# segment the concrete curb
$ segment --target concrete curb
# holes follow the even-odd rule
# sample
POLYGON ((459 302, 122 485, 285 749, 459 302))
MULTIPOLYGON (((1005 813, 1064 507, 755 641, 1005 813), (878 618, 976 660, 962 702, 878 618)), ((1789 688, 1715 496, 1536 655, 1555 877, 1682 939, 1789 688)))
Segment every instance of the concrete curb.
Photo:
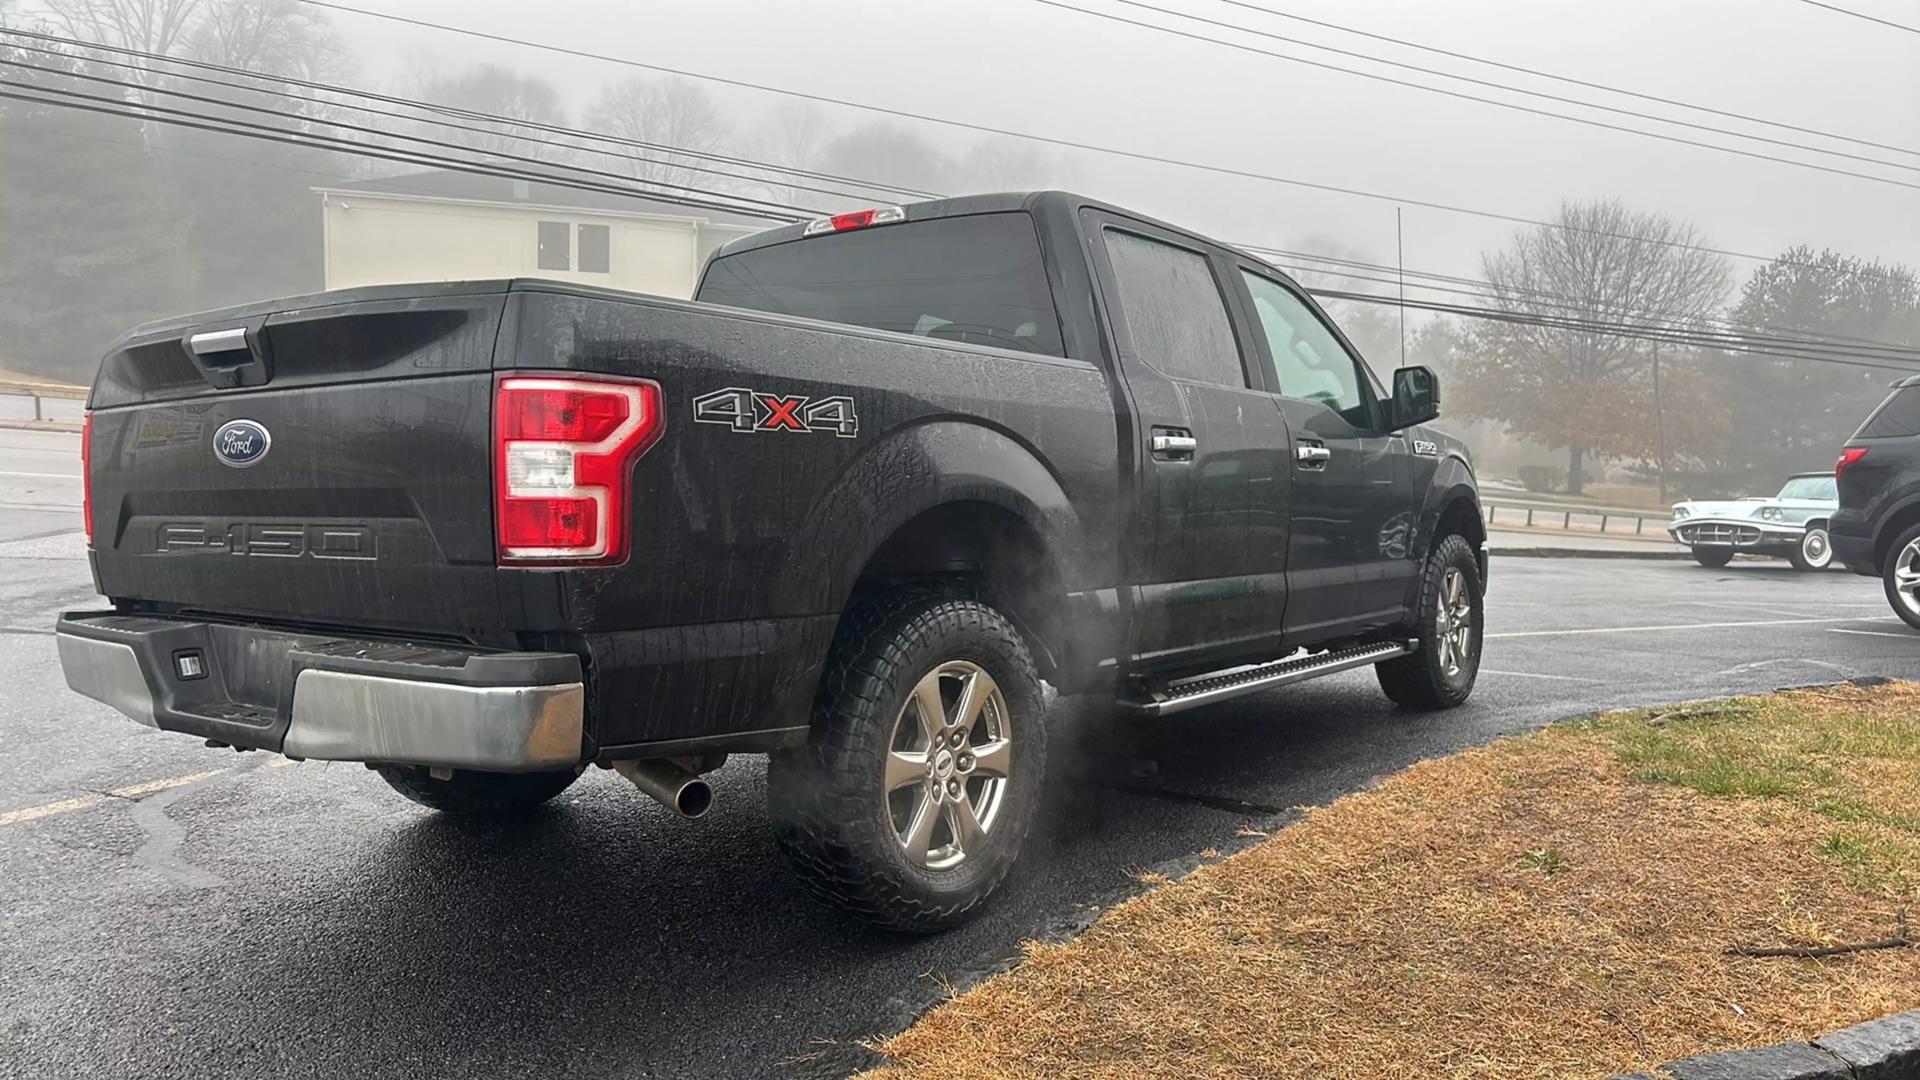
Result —
MULTIPOLYGON (((1661 1072, 1678 1080, 1920 1080, 1920 1009, 1849 1027, 1805 1043, 1786 1043, 1760 1048, 1701 1055, 1661 1065, 1661 1072)), ((1612 1078, 1616 1080, 1654 1080, 1654 1074, 1640 1073, 1612 1078)))
POLYGON ((1647 550, 1565 548, 1545 546, 1507 547, 1490 546, 1487 551, 1493 556, 1529 557, 1538 558, 1584 558, 1652 560, 1689 560, 1693 557, 1686 551, 1672 551, 1655 548, 1647 550))
POLYGON ((0 418, 0 429, 80 433, 82 429, 82 421, 48 420, 38 421, 0 418))

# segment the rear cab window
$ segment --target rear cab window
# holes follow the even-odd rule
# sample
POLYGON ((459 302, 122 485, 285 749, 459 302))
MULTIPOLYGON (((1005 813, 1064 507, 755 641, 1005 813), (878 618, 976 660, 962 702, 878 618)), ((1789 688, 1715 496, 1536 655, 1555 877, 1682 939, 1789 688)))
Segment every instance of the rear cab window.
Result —
POLYGON ((1873 412, 1852 438, 1858 439, 1891 438, 1920 434, 1920 385, 1896 388, 1873 412))
POLYGON ((694 299, 721 305, 853 325, 929 338, 1055 356, 1064 356, 1059 320, 1032 217, 1024 212, 999 212, 911 221, 801 239, 723 256, 710 263, 694 299))

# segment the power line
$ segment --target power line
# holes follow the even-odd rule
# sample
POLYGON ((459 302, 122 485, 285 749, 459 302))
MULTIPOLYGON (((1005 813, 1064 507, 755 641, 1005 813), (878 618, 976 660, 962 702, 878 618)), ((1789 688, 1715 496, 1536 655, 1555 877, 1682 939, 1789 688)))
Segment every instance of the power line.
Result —
MULTIPOLYGON (((155 86, 80 72, 69 71, 0 58, 0 65, 35 71, 63 78, 93 82, 209 104, 222 108, 298 119, 307 124, 328 126, 382 137, 454 148, 457 144, 315 116, 288 113, 283 110, 186 92, 162 86, 155 86)), ((604 155, 646 164, 655 164, 764 183, 764 178, 745 176, 741 174, 601 150, 580 147, 575 144, 506 132, 493 128, 474 127, 443 121, 431 121, 396 112, 346 104, 335 103, 331 106, 444 127, 455 130, 604 155)), ((105 65, 176 78, 194 79, 232 89, 297 97, 274 91, 188 76, 178 76, 162 71, 106 61, 105 65)), ((556 161, 553 166, 591 174, 617 176, 621 175, 556 161)), ((848 198, 858 198, 850 193, 794 184, 782 184, 797 189, 826 193, 848 198)), ((640 182, 684 190, 687 186, 643 177, 631 177, 640 182)), ((748 203, 761 202, 744 196, 735 196, 748 203)), ((501 118, 498 123, 511 125, 512 120, 501 118)), ((520 161, 537 161, 542 159, 521 157, 520 161)), ((29 82, 12 85, 38 86, 29 82)))
MULTIPOLYGON (((1606 84, 1447 49, 1271 8, 1241 0, 1215 0, 1220 3, 1264 14, 1425 52, 1540 78, 1746 122, 1905 154, 1920 155, 1920 150, 1883 143, 1815 128, 1807 127, 1606 84)), ((1301 40, 1299 44, 1321 47, 1301 40)))
POLYGON ((486 167, 470 160, 396 151, 350 143, 344 140, 226 118, 218 118, 186 111, 28 84, 1 81, 0 97, 211 132, 238 135, 296 146, 346 153, 370 158, 491 175, 509 179, 525 179, 588 191, 655 199, 784 222, 798 221, 806 215, 745 209, 729 203, 684 197, 514 168, 486 167), (28 95, 18 90, 35 91, 28 95))
MULTIPOLYGON (((591 60, 918 121, 1147 162, 1236 177, 1531 226, 1622 239, 1633 239, 1625 235, 1517 215, 1471 208, 1218 165, 1187 161, 1167 156, 1088 143, 817 94, 546 43, 514 38, 473 29, 355 7, 329 0, 299 0, 313 6, 474 38, 591 60)), ((1656 241, 1661 245, 1766 263, 1778 261, 1772 256, 1676 241, 1656 241)), ((1848 272, 1865 276, 1886 276, 1861 269, 1848 272)))
MULTIPOLYGON (((504 168, 470 160, 361 147, 338 139, 119 99, 107 99, 54 88, 26 87, 55 97, 33 96, 0 90, 0 97, 255 138, 335 152, 355 153, 372 158, 449 167, 496 176, 533 179, 584 189, 667 199, 689 205, 715 205, 695 199, 663 196, 644 189, 583 182, 576 178, 552 176, 534 169, 504 168)), ((1799 350, 1823 347, 1817 342, 1791 342, 1793 349, 1772 348, 1772 341, 1748 335, 1691 332, 1673 327, 1655 327, 1504 311, 1458 304, 1406 301, 1406 306, 1476 318, 1666 342, 1786 359, 1798 359, 1854 366, 1912 370, 1799 350)), ((1314 295, 1365 302, 1395 302, 1371 294, 1309 289, 1314 295)), ((705 195, 724 198, 726 194, 698 188, 705 195)))
MULTIPOLYGON (((1542 306, 1562 306, 1584 311, 1602 308, 1622 316, 1655 319, 1666 318, 1665 314, 1611 302, 1597 301, 1544 290, 1497 283, 1483 279, 1406 268, 1405 275, 1471 287, 1464 290, 1415 282, 1415 287, 1435 291, 1460 293, 1487 299, 1534 298, 1542 306)), ((1853 353, 1885 354, 1899 358, 1920 359, 1920 348, 1871 338, 1740 321, 1723 316, 1701 316, 1695 321, 1737 328, 1744 331, 1767 331, 1778 336, 1767 339, 1789 344, 1827 346, 1853 353)), ((1270 256, 1327 263, 1340 268, 1332 271, 1316 267, 1298 267, 1305 272, 1395 283, 1384 279, 1365 278, 1355 270, 1398 275, 1400 267, 1253 244, 1239 244, 1240 248, 1270 256)))
MULTIPOLYGON (((1403 310, 1411 308, 1468 318, 1514 323, 1567 332, 1576 332, 1785 359, 1904 371, 1919 371, 1920 357, 1877 356, 1841 350, 1827 352, 1820 344, 1707 330, 1690 330, 1682 326, 1645 326, 1570 315, 1469 305, 1457 302, 1410 300, 1330 288, 1303 286, 1309 293, 1325 298, 1372 303, 1390 302, 1403 310)), ((1397 282, 1392 278, 1342 273, 1342 279, 1392 286, 1397 282)), ((1414 286, 1435 291, 1459 293, 1485 300, 1499 299, 1461 289, 1430 286, 1414 286)), ((1326 274, 1309 268, 1275 264, 1283 269, 1326 274)), ((1572 305, 1547 304, 1538 306, 1566 308, 1572 305)))
MULTIPOLYGON (((1652 342, 1691 344, 1697 347, 1749 355, 1764 359, 1804 360, 1870 369, 1912 372, 1920 369, 1901 365, 1827 356, 1804 355, 1790 351, 1741 345, 1737 343, 1695 341, 1682 334, 1670 334, 1651 329, 1634 329, 1617 324, 1535 316, 1478 307, 1429 301, 1407 300, 1404 305, 1412 308, 1492 321, 1593 333, 1652 342)), ((1346 290, 1307 289, 1317 297, 1396 306, 1404 303, 1394 297, 1346 290)))
MULTIPOLYGON (((1249 250, 1388 272, 1407 273, 1435 280, 1447 280, 1482 287, 1477 289, 1453 289, 1416 283, 1416 287, 1436 291, 1460 293, 1482 299, 1500 299, 1516 291, 1512 286, 1496 286, 1492 283, 1478 279, 1456 277, 1418 270, 1408 271, 1398 267, 1387 267, 1304 252, 1253 245, 1243 245, 1249 250), (1501 289, 1501 294, 1488 293, 1483 290, 1491 288, 1501 289)), ((315 101, 280 88, 243 85, 215 79, 108 61, 93 60, 92 63, 150 75, 159 74, 170 78, 183 79, 233 90, 246 90, 310 104, 315 101)), ((458 130, 521 139, 569 149, 583 149, 568 143, 538 139, 515 133, 503 133, 491 128, 477 128, 441 120, 430 120, 392 111, 328 102, 329 107, 339 107, 428 124, 436 124, 458 130)), ((1535 302, 1537 306, 1555 307, 1584 312, 1594 310, 1595 305, 1590 301, 1522 288, 1517 292, 1541 296, 1549 299, 1535 302)), ((70 78, 86 79, 123 87, 149 89, 146 83, 132 84, 71 71, 51 69, 1 60, 0 62, 70 78)), ((257 112, 266 112, 278 117, 288 117, 288 113, 251 106, 243 106, 221 99, 187 94, 162 87, 153 87, 152 92, 176 95, 229 108, 242 108, 257 112)), ((1864 339, 1849 339, 1865 343, 1865 349, 1857 345, 1835 345, 1852 353, 1863 351, 1878 351, 1880 346, 1902 355, 1914 352, 1903 347, 1864 339)), ((497 125, 516 126, 513 118, 471 110, 462 109, 455 112, 497 125)), ((410 107, 440 112, 438 107, 411 99, 372 95, 379 98, 404 103, 410 107)), ((357 96, 363 92, 329 84, 309 83, 310 87, 357 96)), ((1624 305, 1603 305, 1622 314, 1661 317, 1659 313, 1637 312, 1624 305)), ((16 44, 13 48, 64 57, 70 55, 56 50, 16 44)), ((1820 347, 1820 342, 1813 338, 1802 337, 1793 339, 1773 339, 1809 347, 1820 347)), ((777 170, 783 168, 745 158, 733 158, 748 167, 777 170)), ((764 178, 744 176, 720 170, 705 170, 719 175, 765 183, 764 178)), ((609 151, 589 150, 594 153, 603 153, 649 163, 656 163, 657 159, 615 154, 609 151)), ((1332 272, 1313 267, 1287 266, 1298 272, 1328 274, 1332 272)), ((239 69, 228 69, 237 74, 245 74, 257 79, 272 81, 271 77, 243 71, 239 69)), ((1753 327, 1726 319, 1706 318, 1701 321, 1753 327)), ((852 193, 828 189, 809 188, 852 198, 852 193)), ((336 123, 330 120, 302 116, 305 121, 325 124, 336 123)), ((871 185, 868 181, 836 177, 856 185, 871 185)), ((1355 277, 1359 280, 1379 280, 1344 272, 1341 276, 1355 277)), ((648 144, 670 151, 680 149, 664 144, 648 144)), ((930 197, 945 197, 935 192, 912 192, 930 197)), ((356 125, 340 125, 355 130, 370 130, 356 125)), ((452 145, 428 140, 413 140, 425 141, 438 146, 452 145)), ((557 163, 555 167, 573 168, 563 163, 557 163)), ((785 204, 777 204, 783 209, 789 209, 785 204)), ((1832 341, 1840 338, 1829 336, 1832 341)))
MULTIPOLYGON (((1278 34, 1239 24, 1174 10, 1135 0, 1111 0, 1111 2, 1208 25, 1460 82, 1630 117, 1897 169, 1920 171, 1920 165, 1897 162, 1594 102, 1416 65, 1278 34)), ((1531 107, 1450 90, 1209 37, 1050 0, 1034 0, 1048 6, 1225 47, 1408 88, 1642 136, 1727 152, 1757 156, 1767 160, 1887 182, 1885 178, 1762 154, 1531 107)))
MULTIPOLYGON (((1173 36, 1445 96, 1667 142, 1916 190, 1920 190, 1920 184, 1853 170, 1810 162, 1592 119, 1418 83, 1378 73, 1367 72, 1225 40, 1064 3, 1060 0, 1032 0, 1039 4, 1173 36)), ((1198 16, 1189 16, 1129 0, 1117 1, 1172 15, 1212 22, 1198 16)), ((1872 158, 1858 159, 1890 167, 1920 171, 1920 167, 1903 165, 1872 158)), ((1608 108, 1537 92, 1515 90, 1595 108, 1608 108)), ((1819 151, 1815 148, 1799 147, 1846 157, 1858 156, 1835 151, 1819 151)), ((1488 85, 1499 85, 1459 76, 1445 76, 1488 85)), ((1757 136, 1742 136, 1770 142, 1779 141, 1757 136)), ((1234 28, 1257 34, 1261 31, 1235 26, 1234 28)))
POLYGON ((1801 2, 1823 9, 1907 32, 1920 34, 1920 27, 1903 24, 1817 0, 1801 0, 1801 2))
MULTIPOLYGON (((0 33, 79 48, 279 84, 511 126, 527 128, 582 139, 755 168, 785 176, 849 184, 865 189, 919 197, 938 197, 932 193, 662 143, 655 143, 516 117, 510 117, 326 83, 91 42, 50 34, 0 26, 0 33)), ((265 94, 272 94, 299 101, 423 122, 445 123, 363 106, 304 97, 283 89, 240 84, 167 70, 89 58, 91 63, 265 94)), ((719 172, 678 162, 635 157, 630 159, 703 172, 719 172)), ((780 185, 853 198, 869 197, 829 189, 809 188, 779 179, 780 185)), ((73 53, 14 43, 11 48, 70 58, 73 53)), ((527 136, 488 130, 490 134, 523 139, 527 136)), ((593 154, 608 152, 558 143, 593 154)), ((755 182, 766 183, 768 178, 752 177, 755 182)), ((142 85, 142 92, 151 92, 154 88, 142 85)))

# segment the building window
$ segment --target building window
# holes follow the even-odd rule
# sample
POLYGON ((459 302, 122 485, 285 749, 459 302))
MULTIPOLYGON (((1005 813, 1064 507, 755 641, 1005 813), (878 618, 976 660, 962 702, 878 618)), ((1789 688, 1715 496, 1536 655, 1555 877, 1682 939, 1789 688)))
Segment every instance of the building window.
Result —
POLYGON ((588 273, 610 273, 610 227, 603 225, 589 225, 583 224, 578 227, 578 271, 588 273))
POLYGON ((572 269, 570 245, 571 228, 567 222, 539 221, 538 226, 538 244, 537 265, 539 269, 567 271, 572 269))

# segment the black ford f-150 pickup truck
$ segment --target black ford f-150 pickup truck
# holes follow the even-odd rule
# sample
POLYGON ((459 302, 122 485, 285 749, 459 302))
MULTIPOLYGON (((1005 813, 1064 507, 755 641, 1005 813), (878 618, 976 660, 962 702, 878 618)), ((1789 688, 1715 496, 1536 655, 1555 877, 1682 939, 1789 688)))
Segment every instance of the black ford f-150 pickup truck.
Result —
POLYGON ((1368 664, 1391 699, 1417 709, 1460 704, 1476 679, 1486 565, 1474 477, 1461 445, 1420 425, 1437 415, 1438 387, 1426 368, 1401 368, 1387 394, 1333 323, 1289 277, 1239 251, 1111 206, 1054 192, 970 197, 841 215, 737 239, 710 258, 693 302, 523 280, 367 288, 234 308, 140 327, 113 346, 92 389, 86 435, 86 520, 95 582, 112 609, 62 615, 57 643, 69 685, 153 727, 291 757, 367 762, 405 796, 447 812, 512 813, 551 799, 592 763, 614 768, 678 812, 697 817, 712 796, 701 777, 732 753, 770 753, 769 808, 780 843, 810 890, 885 926, 931 931, 970 916, 1008 872, 1040 799, 1047 749, 1041 680, 1151 716, 1368 664))

